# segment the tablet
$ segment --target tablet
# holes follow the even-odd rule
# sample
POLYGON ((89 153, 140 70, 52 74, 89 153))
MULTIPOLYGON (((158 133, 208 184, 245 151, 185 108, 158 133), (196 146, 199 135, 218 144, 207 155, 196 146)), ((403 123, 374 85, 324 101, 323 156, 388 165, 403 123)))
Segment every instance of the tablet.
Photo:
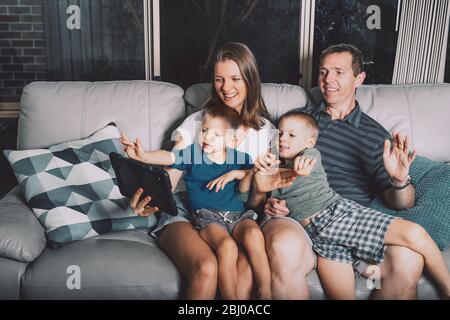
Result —
POLYGON ((177 215, 178 211, 173 196, 171 188, 171 184, 168 173, 164 170, 152 166, 133 159, 128 158, 113 152, 109 156, 117 178, 119 189, 122 195, 131 198, 139 187, 143 188, 143 192, 142 197, 151 196, 152 199, 148 206, 157 206, 160 210, 172 215, 177 215))

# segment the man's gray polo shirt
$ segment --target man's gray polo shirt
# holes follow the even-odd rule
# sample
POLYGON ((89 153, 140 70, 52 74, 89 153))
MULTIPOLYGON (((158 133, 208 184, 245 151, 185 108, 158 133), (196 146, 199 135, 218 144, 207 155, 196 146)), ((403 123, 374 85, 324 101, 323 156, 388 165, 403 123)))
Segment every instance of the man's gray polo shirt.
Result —
POLYGON ((323 165, 327 174, 330 186, 341 196, 355 201, 366 206, 375 195, 382 192, 391 186, 383 162, 384 141, 390 138, 390 134, 377 122, 362 111, 357 103, 352 112, 343 119, 331 120, 331 116, 325 111, 325 103, 321 101, 319 105, 297 109, 310 114, 318 121, 320 129, 316 148, 321 152, 323 165))

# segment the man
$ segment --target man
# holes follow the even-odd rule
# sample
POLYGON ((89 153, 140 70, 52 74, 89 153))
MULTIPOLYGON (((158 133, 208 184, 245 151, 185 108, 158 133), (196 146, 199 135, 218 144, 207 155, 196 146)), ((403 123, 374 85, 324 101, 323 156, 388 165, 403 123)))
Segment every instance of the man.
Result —
MULTIPOLYGON (((389 141, 390 135, 381 125, 362 112, 356 100, 356 90, 364 81, 366 75, 362 68, 362 55, 358 49, 350 45, 340 44, 328 48, 322 52, 319 74, 319 86, 323 95, 323 100, 319 105, 302 109, 315 117, 319 124, 320 132, 316 147, 320 150, 330 186, 339 194, 366 206, 376 194, 382 194, 387 204, 398 211, 414 206, 415 190, 410 181, 408 171, 416 153, 409 153, 410 138, 399 133, 392 133, 393 144, 389 141)), ((285 202, 271 197, 266 203, 264 209, 265 214, 275 217, 262 227, 266 240, 266 247, 272 272, 272 290, 275 298, 300 299, 309 297, 306 275, 314 268, 314 258, 308 238, 301 226, 285 216, 289 213, 285 202)), ((416 287, 424 266, 422 256, 408 249, 392 246, 388 246, 385 252, 385 259, 380 266, 381 280, 381 289, 373 290, 372 299, 416 299, 416 287)), ((335 288, 341 297, 354 298, 354 288, 344 284, 335 288)), ((251 199, 256 204, 263 195, 257 193, 257 185, 251 199)), ((357 268, 362 275, 369 276, 367 264, 361 263, 364 268, 357 268)), ((275 175, 274 180, 279 180, 280 185, 286 182, 281 175, 275 175)), ((338 277, 339 267, 332 270, 338 277)), ((332 291, 326 294, 333 299, 334 295, 332 291)))

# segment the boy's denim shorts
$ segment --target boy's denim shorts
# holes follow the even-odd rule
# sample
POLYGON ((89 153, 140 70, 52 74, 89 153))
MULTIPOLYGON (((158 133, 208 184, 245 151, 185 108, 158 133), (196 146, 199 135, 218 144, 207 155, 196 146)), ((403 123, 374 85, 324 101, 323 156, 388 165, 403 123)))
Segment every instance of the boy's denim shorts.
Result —
POLYGON ((214 223, 219 225, 224 228, 231 234, 238 223, 246 219, 256 220, 258 216, 254 210, 248 210, 243 212, 239 211, 224 211, 218 210, 200 209, 195 212, 194 226, 197 230, 201 230, 205 228, 209 225, 214 223))

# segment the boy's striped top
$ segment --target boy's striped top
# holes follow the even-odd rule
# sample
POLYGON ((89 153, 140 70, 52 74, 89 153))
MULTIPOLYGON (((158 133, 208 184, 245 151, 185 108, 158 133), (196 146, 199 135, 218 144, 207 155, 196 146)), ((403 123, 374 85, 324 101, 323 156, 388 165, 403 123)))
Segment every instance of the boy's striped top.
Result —
POLYGON ((355 201, 366 206, 377 193, 381 193, 391 186, 387 173, 384 167, 383 160, 384 141, 390 138, 390 134, 380 124, 360 110, 358 102, 352 112, 343 119, 331 120, 331 116, 325 111, 325 105, 323 101, 317 105, 303 108, 297 110, 311 114, 318 122, 320 129, 316 148, 321 152, 323 165, 327 174, 330 186, 341 196, 355 201))

